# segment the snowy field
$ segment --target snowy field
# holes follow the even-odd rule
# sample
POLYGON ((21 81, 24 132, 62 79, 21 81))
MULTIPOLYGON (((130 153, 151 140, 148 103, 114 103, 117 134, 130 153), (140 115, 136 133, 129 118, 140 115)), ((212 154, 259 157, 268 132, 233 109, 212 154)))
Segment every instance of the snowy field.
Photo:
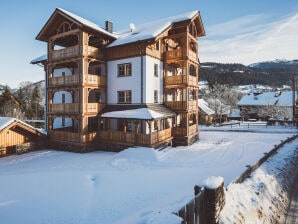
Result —
POLYGON ((189 147, 179 147, 158 151, 148 148, 130 148, 119 153, 97 152, 82 154, 49 150, 44 150, 21 155, 8 157, 0 159, 0 211, 1 223, 8 224, 28 223, 33 224, 52 223, 50 224, 83 223, 89 224, 96 223, 131 223, 148 224, 154 215, 160 211, 164 214, 168 214, 181 208, 193 195, 193 187, 197 184, 201 185, 208 176, 223 176, 226 185, 238 176, 246 169, 246 165, 255 164, 264 153, 269 151, 283 139, 292 136, 297 129, 290 133, 272 133, 200 131, 200 141, 189 147))

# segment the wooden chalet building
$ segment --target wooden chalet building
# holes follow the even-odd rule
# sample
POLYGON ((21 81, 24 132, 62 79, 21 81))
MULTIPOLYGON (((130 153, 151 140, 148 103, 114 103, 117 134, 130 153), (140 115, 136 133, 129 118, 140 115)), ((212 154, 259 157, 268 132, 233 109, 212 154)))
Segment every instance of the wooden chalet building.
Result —
POLYGON ((33 64, 41 63, 45 65, 46 77, 46 106, 47 119, 46 124, 50 142, 60 148, 83 151, 94 148, 111 149, 136 145, 156 147, 162 144, 171 142, 175 145, 189 145, 198 139, 198 68, 199 64, 198 55, 198 37, 205 35, 203 26, 199 11, 192 12, 139 25, 130 24, 126 31, 114 32, 112 23, 107 20, 105 29, 97 25, 63 9, 57 8, 37 35, 36 39, 48 43, 47 56, 32 61, 33 64))
POLYGON ((46 135, 33 127, 15 118, 7 117, 0 117, 0 157, 6 155, 15 154, 18 147, 21 147, 22 145, 30 143, 30 148, 31 150, 35 148, 36 148, 36 146, 44 144, 43 141, 45 141, 46 137, 46 135))

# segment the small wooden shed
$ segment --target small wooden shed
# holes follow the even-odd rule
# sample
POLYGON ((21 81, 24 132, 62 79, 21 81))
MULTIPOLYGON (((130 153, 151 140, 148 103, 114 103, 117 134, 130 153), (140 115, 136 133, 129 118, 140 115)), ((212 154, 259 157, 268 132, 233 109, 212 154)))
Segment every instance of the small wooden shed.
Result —
POLYGON ((28 149, 36 148, 36 145, 42 144, 46 139, 46 134, 39 130, 25 123, 20 120, 15 118, 5 117, 0 117, 0 157, 3 156, 17 153, 18 149, 20 151, 18 152, 25 151, 28 149))

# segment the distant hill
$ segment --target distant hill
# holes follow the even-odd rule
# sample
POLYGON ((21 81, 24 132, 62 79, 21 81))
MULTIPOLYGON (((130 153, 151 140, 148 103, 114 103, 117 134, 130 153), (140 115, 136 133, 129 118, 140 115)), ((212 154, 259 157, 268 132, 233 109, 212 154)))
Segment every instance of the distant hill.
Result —
POLYGON ((288 60, 274 60, 276 61, 261 62, 252 64, 248 66, 241 64, 222 64, 214 62, 201 63, 199 72, 200 76, 199 78, 202 82, 204 80, 211 81, 218 80, 229 83, 232 85, 241 85, 256 84, 269 85, 275 87, 279 87, 283 85, 291 85, 291 81, 293 74, 298 75, 298 60, 286 61, 288 60))

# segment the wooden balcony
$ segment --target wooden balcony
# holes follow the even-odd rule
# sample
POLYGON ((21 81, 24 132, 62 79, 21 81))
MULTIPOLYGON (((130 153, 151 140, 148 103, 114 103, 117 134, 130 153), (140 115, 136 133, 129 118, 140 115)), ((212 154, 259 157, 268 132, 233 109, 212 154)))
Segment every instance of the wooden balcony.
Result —
POLYGON ((84 83, 85 85, 96 86, 101 86, 106 87, 107 83, 107 79, 106 76, 101 76, 89 74, 85 74, 84 77, 84 83))
POLYGON ((171 85, 175 85, 179 86, 177 85, 187 84, 187 79, 186 75, 177 75, 173 76, 165 76, 164 78, 164 82, 165 86, 171 85))
POLYGON ((65 48, 57 50, 54 50, 50 53, 49 58, 50 61, 54 61, 63 60, 71 58, 73 58, 81 56, 86 56, 102 59, 103 57, 103 53, 98 50, 100 49, 90 46, 84 46, 84 47, 77 45, 74 46, 65 48))
POLYGON ((187 58, 194 61, 194 62, 198 62, 198 55, 197 53, 192 51, 192 50, 180 49, 175 49, 177 50, 166 51, 164 54, 164 60, 168 61, 175 60, 179 60, 187 58))
POLYGON ((177 86, 184 85, 194 86, 198 86, 198 81, 196 76, 186 75, 177 75, 173 76, 165 76, 164 79, 164 83, 165 87, 177 86))
POLYGON ((198 105, 196 100, 192 100, 194 101, 172 101, 164 102, 165 105, 169 108, 173 110, 198 110, 198 105))
POLYGON ((198 54, 197 53, 192 51, 193 50, 189 50, 188 53, 188 58, 193 61, 198 62, 198 54))
POLYGON ((166 51, 164 54, 164 58, 165 60, 169 60, 176 59, 174 60, 182 59, 185 55, 186 57, 185 50, 182 49, 178 49, 176 50, 166 51))
POLYGON ((186 127, 173 127, 172 132, 173 132, 173 136, 179 137, 184 136, 191 136, 197 133, 198 131, 198 127, 195 123, 195 125, 189 126, 188 129, 188 131, 186 127))
POLYGON ((79 105, 81 104, 77 103, 67 103, 65 104, 49 104, 48 107, 48 113, 61 113, 74 114, 79 113, 80 110, 79 105))
MULTIPOLYGON (((80 76, 79 74, 75 74, 73 75, 68 75, 56 77, 49 78, 49 84, 47 84, 51 87, 56 86, 78 85, 81 84, 80 80, 80 76)), ((106 76, 101 76, 89 74, 85 74, 84 77, 84 85, 88 85, 96 87, 106 87, 107 83, 107 81, 106 76)))
POLYGON ((172 135, 171 128, 156 132, 154 132, 151 134, 138 134, 129 132, 115 131, 99 131, 98 133, 100 141, 111 143, 129 145, 137 145, 150 146, 154 146, 162 143, 171 139, 172 135))
POLYGON ((76 85, 80 84, 80 81, 78 73, 73 75, 68 75, 56 77, 49 78, 49 82, 48 85, 51 86, 57 86, 72 85, 76 85))
POLYGON ((97 113, 101 111, 106 105, 107 104, 99 103, 88 103, 87 106, 87 113, 97 113))
POLYGON ((48 135, 49 135, 51 140, 63 141, 70 142, 75 142, 77 143, 81 141, 81 138, 80 133, 76 132, 63 131, 58 129, 59 130, 52 130, 48 131, 48 135))

